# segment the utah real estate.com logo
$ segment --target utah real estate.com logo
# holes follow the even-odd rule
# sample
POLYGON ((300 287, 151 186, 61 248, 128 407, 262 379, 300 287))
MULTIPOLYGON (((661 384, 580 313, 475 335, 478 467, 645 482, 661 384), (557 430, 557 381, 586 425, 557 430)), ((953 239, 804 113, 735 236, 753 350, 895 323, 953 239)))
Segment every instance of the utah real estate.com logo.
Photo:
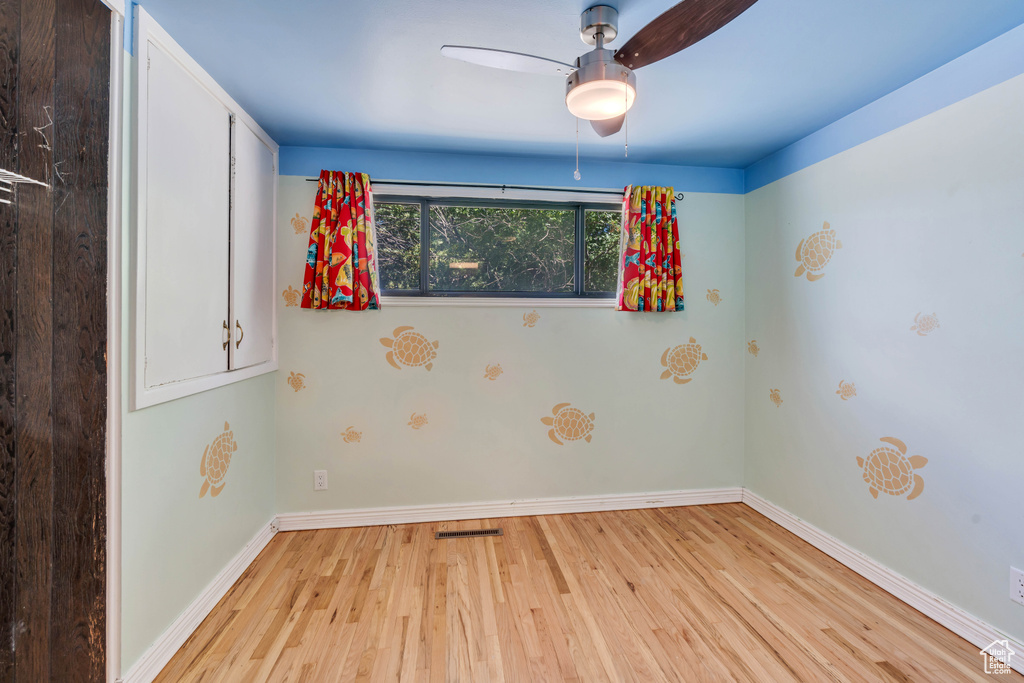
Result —
POLYGON ((983 658, 984 666, 984 672, 987 674, 1008 674, 1012 673, 1011 664, 1011 658, 1015 653, 1010 649, 1008 640, 996 640, 980 652, 983 658))

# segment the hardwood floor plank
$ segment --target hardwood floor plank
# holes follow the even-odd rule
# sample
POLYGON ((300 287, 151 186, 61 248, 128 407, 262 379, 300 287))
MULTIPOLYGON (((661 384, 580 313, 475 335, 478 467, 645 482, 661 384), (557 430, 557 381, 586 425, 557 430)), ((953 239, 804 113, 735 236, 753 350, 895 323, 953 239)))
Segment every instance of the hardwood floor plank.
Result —
MULTIPOLYGON (((742 504, 279 533, 163 671, 159 681, 509 681, 815 681, 987 681, 974 647, 742 504), (489 528, 502 526, 505 536, 434 540, 433 531, 489 528)), ((1024 681, 1015 674, 1001 680, 1024 681)))

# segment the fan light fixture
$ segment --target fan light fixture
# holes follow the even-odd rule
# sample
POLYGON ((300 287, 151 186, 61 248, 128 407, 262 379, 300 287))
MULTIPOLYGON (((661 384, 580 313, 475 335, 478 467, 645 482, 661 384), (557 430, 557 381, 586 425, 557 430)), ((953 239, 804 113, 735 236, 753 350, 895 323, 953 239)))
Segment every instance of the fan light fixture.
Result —
POLYGON ((621 80, 602 79, 577 84, 569 90, 566 96, 566 104, 569 110, 574 116, 588 120, 604 120, 622 115, 633 105, 636 95, 635 88, 627 81, 621 80))

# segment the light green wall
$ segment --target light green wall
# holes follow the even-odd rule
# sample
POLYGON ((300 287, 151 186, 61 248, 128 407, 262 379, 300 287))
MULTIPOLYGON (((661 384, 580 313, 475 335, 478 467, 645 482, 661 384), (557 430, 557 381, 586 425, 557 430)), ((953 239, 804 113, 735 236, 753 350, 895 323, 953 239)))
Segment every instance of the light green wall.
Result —
MULTIPOLYGON (((131 141, 131 86, 126 84, 124 162, 125 209, 122 222, 122 353, 122 502, 122 594, 122 672, 126 672, 274 514, 275 373, 134 412, 128 412, 130 301, 130 236, 133 218, 128 210, 133 173, 131 141), (233 455, 220 496, 199 498, 201 486, 200 463, 205 449, 222 431, 227 420, 239 448, 233 455)), ((125 83, 130 84, 131 57, 125 52, 125 83)))
POLYGON ((1024 154, 1024 75, 990 89, 746 195, 746 335, 760 344, 759 356, 747 355, 745 486, 1016 638, 1024 637, 1024 608, 1008 599, 1009 566, 1024 568, 1024 506, 1022 502, 1024 423, 1024 154), (886 435, 896 437, 929 461, 918 473, 925 482, 923 493, 913 500, 883 492, 874 500, 855 459, 868 456, 886 435), (817 282, 794 276, 799 241, 820 229, 827 220, 842 242, 817 282), (941 327, 924 337, 911 330, 916 314, 935 314, 941 327), (854 383, 857 395, 844 401, 835 393, 841 380, 854 383), (770 389, 779 388, 783 402, 778 408, 768 399, 770 389))
MULTIPOLYGON (((524 327, 523 315, 532 308, 385 307, 380 311, 360 313, 313 311, 288 306, 279 297, 280 369, 277 379, 278 409, 277 510, 283 512, 740 486, 743 451, 743 196, 688 193, 679 206, 686 301, 685 312, 641 315, 617 313, 613 309, 541 308, 535 327, 524 327), (399 326, 411 326, 439 345, 432 370, 391 367, 380 340, 399 326), (542 419, 563 401, 596 416, 592 442, 552 443, 542 419), (662 352, 694 336, 708 356, 685 386, 660 379, 662 352), (329 490, 313 492, 313 470, 329 471, 329 490), (416 431, 408 425, 412 413, 426 413, 429 424, 416 431), (345 443, 341 433, 350 426, 363 433, 360 443, 345 443), (484 375, 487 364, 501 364, 504 373, 492 382, 484 375), (305 386, 297 392, 287 383, 291 372, 303 373, 305 386), (717 307, 706 301, 706 289, 720 289, 723 301, 717 307)), ((310 215, 317 186, 295 175, 280 178, 278 229, 278 289, 301 289, 310 215), (305 218, 297 235, 290 221, 297 213, 305 218)))

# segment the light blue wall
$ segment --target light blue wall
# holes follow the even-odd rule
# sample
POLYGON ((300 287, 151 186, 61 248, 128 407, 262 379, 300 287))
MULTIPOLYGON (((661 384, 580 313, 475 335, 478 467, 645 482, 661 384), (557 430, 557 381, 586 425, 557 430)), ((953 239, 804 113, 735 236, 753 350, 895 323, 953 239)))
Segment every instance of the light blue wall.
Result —
MULTIPOLYGON (((285 512, 633 493, 741 486, 743 442, 743 196, 689 192, 679 206, 685 311, 656 314, 619 314, 612 308, 538 307, 539 321, 528 327, 524 318, 534 307, 406 307, 385 303, 380 311, 359 312, 302 310, 279 295, 280 367, 277 384, 277 511, 285 512), (380 343, 402 325, 440 343, 431 367, 395 368, 385 359, 389 349, 380 343), (541 419, 551 416, 554 405, 565 403, 596 416, 592 442, 553 443, 541 419), (694 337, 708 355, 684 386, 663 378, 662 354, 694 337), (313 470, 328 470, 330 486, 327 491, 313 491, 313 470), (429 424, 418 430, 408 425, 413 413, 426 415, 429 424), (488 365, 500 365, 504 372, 493 382, 484 376, 488 365), (346 442, 342 434, 351 426, 362 435, 358 442, 346 442), (722 300, 717 306, 707 300, 707 290, 718 289, 722 300), (303 374, 302 385, 289 385, 290 373, 303 374)), ((302 176, 281 176, 278 203, 278 287, 302 290, 309 222, 317 187, 302 176), (297 214, 298 233, 290 224, 297 214)), ((651 183, 670 183, 673 177, 651 175, 651 183)), ((437 177, 429 167, 416 168, 423 178, 437 177)))
POLYGON ((758 342, 760 353, 747 359, 745 486, 1009 635, 1024 638, 1024 607, 1009 600, 1009 567, 1024 568, 1024 507, 1022 503, 1024 416, 1024 74, 756 190, 746 196, 746 335, 758 342), (916 473, 924 484, 920 495, 910 499, 911 490, 889 493, 877 485, 875 497, 857 458, 868 458, 884 437, 897 437, 912 454, 929 459, 916 473), (814 282, 797 275, 799 245, 827 221, 842 244, 814 282), (939 328, 916 332, 921 316, 935 314, 939 328), (856 396, 837 395, 841 380, 854 385, 856 396), (783 401, 777 408, 769 399, 771 389, 778 389, 783 401))

